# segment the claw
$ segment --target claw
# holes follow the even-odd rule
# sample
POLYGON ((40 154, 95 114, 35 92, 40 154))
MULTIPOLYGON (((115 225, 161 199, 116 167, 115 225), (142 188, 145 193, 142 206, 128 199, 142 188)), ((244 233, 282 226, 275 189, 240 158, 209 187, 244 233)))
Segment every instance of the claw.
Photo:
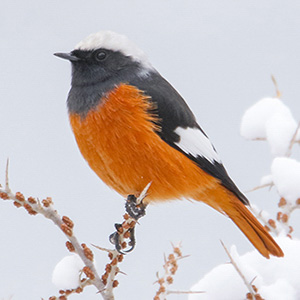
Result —
POLYGON ((144 216, 145 216, 146 213, 145 208, 146 210, 146 205, 141 201, 138 205, 137 202, 138 197, 137 199, 134 195, 128 195, 127 200, 125 206, 126 211, 129 215, 131 217, 137 221, 140 218, 144 216))
POLYGON ((132 219, 134 226, 130 225, 130 228, 126 230, 130 234, 128 238, 124 239, 124 230, 119 230, 124 226, 121 224, 115 224, 116 231, 109 236, 110 242, 114 245, 116 250, 121 254, 125 254, 130 252, 134 249, 136 244, 135 233, 135 225, 139 218, 143 217, 146 213, 146 207, 147 205, 143 203, 143 200, 146 196, 151 183, 149 183, 137 198, 135 195, 128 195, 125 205, 125 209, 128 214, 131 218, 135 220, 135 223, 132 219), (125 241, 126 239, 128 247, 124 249, 122 245, 125 241))

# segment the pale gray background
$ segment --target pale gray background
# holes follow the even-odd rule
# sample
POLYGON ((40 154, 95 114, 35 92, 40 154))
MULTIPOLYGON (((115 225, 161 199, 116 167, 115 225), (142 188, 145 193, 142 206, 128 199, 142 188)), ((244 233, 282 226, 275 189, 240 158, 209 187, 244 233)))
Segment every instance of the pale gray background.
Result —
MULTIPOLYGON (((171 82, 187 101, 219 152, 230 174, 243 191, 258 185, 261 176, 268 174, 271 159, 267 144, 244 141, 239 134, 240 119, 245 109, 264 96, 274 96, 275 91, 269 75, 274 74, 283 93, 283 99, 299 121, 300 69, 300 1, 253 0, 249 1, 217 1, 165 0, 139 1, 95 0, 77 1, 1 0, 0 19, 0 174, 3 183, 6 158, 10 158, 10 177, 12 190, 21 191, 27 196, 52 197, 59 212, 73 218, 77 237, 84 242, 109 247, 108 236, 114 229, 113 224, 121 220, 123 209, 122 198, 105 186, 89 168, 79 153, 69 126, 65 104, 70 82, 70 64, 53 56, 54 52, 72 50, 75 44, 90 33, 105 29, 113 30, 127 35, 147 53, 154 66, 171 82)), ((186 202, 173 202, 150 207, 137 230, 137 246, 134 252, 127 256, 121 267, 129 276, 119 275, 120 286, 116 290, 116 299, 152 299, 156 289, 153 285, 156 272, 162 269, 163 255, 171 250, 170 242, 182 241, 184 254, 192 255, 181 263, 174 285, 175 289, 187 289, 214 266, 228 260, 219 239, 227 245, 236 244, 240 253, 252 250, 252 246, 229 220, 202 204, 186 202)), ((54 294, 56 289, 51 282, 52 269, 61 258, 68 254, 64 246, 65 238, 49 221, 40 216, 30 217, 22 209, 18 210, 11 203, 0 201, 0 299, 13 295, 13 299, 39 299, 54 294)), ((251 201, 265 208, 271 207, 277 198, 276 193, 264 191, 249 194, 251 201)), ((104 254, 96 253, 100 274, 108 259, 104 254)), ((73 299, 99 299, 92 286, 87 294, 73 299)), ((293 218, 296 233, 299 237, 299 216, 298 211, 293 218)), ((170 296, 171 299, 185 299, 185 296, 170 296)), ((293 154, 299 158, 299 151, 293 154)))

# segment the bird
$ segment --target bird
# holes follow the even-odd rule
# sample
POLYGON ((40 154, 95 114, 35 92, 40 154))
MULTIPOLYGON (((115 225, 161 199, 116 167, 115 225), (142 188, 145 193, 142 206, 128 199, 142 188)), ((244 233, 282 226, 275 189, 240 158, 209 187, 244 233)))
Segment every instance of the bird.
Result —
POLYGON ((172 85, 153 67, 145 53, 124 35, 108 30, 104 30, 89 35, 76 45, 71 52, 53 54, 71 62, 72 72, 71 87, 67 100, 67 106, 70 124, 80 151, 90 167, 106 185, 125 197, 130 194, 137 195, 142 192, 145 186, 151 182, 145 201, 145 205, 180 199, 188 199, 204 203, 231 219, 261 254, 268 259, 270 255, 281 257, 285 254, 267 231, 248 209, 249 201, 230 178, 215 148, 197 121, 193 113, 185 101, 172 85))

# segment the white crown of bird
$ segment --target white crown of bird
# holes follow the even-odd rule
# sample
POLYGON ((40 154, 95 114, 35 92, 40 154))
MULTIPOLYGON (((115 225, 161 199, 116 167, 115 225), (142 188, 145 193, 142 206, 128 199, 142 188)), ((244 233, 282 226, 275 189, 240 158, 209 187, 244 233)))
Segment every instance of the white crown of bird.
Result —
POLYGON ((75 50, 81 50, 90 51, 95 50, 101 48, 114 51, 118 51, 127 56, 131 57, 135 61, 139 62, 144 67, 147 69, 153 69, 153 68, 148 59, 145 53, 124 35, 116 33, 112 31, 99 31, 99 32, 91 34, 84 39, 75 46, 75 50))

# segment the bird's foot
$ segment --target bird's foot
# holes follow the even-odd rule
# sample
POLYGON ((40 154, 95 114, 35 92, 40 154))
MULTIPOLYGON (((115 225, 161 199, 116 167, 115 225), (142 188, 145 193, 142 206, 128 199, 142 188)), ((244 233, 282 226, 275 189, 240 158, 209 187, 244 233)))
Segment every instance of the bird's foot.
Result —
POLYGON ((146 205, 142 202, 144 201, 137 201, 140 199, 133 195, 128 195, 125 205, 125 209, 126 211, 129 215, 131 217, 137 221, 146 214, 146 205))
POLYGON ((143 200, 146 196, 150 185, 149 183, 138 197, 134 195, 128 195, 125 205, 126 214, 124 216, 124 220, 122 224, 115 224, 116 231, 110 235, 109 239, 112 244, 115 245, 115 249, 121 254, 125 254, 132 251, 136 245, 135 232, 135 226, 138 220, 146 214, 146 207, 147 205, 143 203, 143 200))

